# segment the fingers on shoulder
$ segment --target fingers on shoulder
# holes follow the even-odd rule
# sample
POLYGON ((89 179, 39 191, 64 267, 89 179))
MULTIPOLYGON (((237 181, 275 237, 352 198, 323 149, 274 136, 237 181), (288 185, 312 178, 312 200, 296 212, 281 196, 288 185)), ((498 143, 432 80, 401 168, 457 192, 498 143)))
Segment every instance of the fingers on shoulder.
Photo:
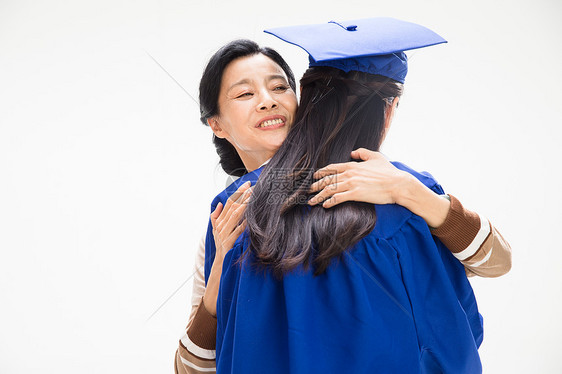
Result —
POLYGON ((342 192, 336 193, 334 194, 325 201, 324 202, 322 206, 325 208, 330 208, 341 203, 354 200, 352 191, 347 190, 342 192))
POLYGON ((324 167, 319 169, 315 172, 313 176, 315 179, 319 179, 327 176, 345 172, 347 170, 355 164, 356 162, 351 161, 351 162, 340 163, 330 164, 324 167))
POLYGON ((384 157, 381 153, 377 151, 373 151, 365 148, 359 148, 353 151, 352 152, 352 157, 356 159, 360 159, 364 161, 371 159, 382 157, 384 157))

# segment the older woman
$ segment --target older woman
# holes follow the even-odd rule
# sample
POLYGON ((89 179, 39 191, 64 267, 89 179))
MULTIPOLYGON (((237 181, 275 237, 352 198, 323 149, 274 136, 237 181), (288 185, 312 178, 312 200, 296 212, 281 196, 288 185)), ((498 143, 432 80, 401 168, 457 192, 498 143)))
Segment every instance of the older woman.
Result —
MULTIPOLYGON (((227 44, 212 57, 201 80, 200 93, 202 120, 211 127, 215 135, 214 141, 226 172, 235 175, 243 175, 257 169, 269 160, 281 146, 294 119, 296 108, 295 83, 289 67, 277 53, 267 48, 260 48, 251 41, 242 40, 227 44)), ((433 234, 443 242, 465 266, 468 275, 499 276, 508 271, 510 266, 510 247, 491 224, 477 214, 466 210, 455 197, 437 194, 419 180, 424 175, 413 175, 397 168, 378 153, 360 149, 351 153, 351 157, 361 161, 327 166, 317 173, 316 177, 331 175, 338 179, 335 186, 326 177, 311 187, 313 191, 321 191, 314 203, 325 199, 324 207, 328 208, 346 201, 361 201, 377 204, 398 203, 423 218, 433 228, 433 234)), ((222 261, 245 225, 237 223, 244 213, 245 203, 250 195, 247 184, 242 186, 224 206, 219 204, 211 216, 213 237, 217 250, 215 257, 205 256, 203 242, 197 254, 192 310, 186 334, 182 338, 176 354, 176 372, 212 372, 215 358, 216 304, 222 270, 222 261), (207 272, 203 272, 203 262, 207 262, 207 272)))

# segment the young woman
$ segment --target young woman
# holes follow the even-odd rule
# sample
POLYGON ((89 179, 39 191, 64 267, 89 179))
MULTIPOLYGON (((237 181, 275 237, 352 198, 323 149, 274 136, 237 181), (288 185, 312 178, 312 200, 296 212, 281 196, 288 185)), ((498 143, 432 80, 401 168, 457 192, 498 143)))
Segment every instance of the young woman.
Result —
MULTIPOLYGON (((221 159, 221 164, 227 173, 242 175, 257 169, 271 158, 280 147, 293 123, 296 109, 295 83, 290 69, 278 54, 270 49, 262 49, 250 41, 235 41, 222 48, 211 59, 201 81, 200 92, 202 120, 211 127, 215 135, 214 141, 221 159)), ((364 161, 329 165, 317 173, 316 178, 336 173, 337 181, 335 188, 326 178, 312 185, 312 191, 322 190, 320 198, 335 197, 324 202, 324 207, 336 206, 345 201, 360 201, 379 204, 396 203, 402 205, 426 220, 429 225, 437 228, 433 232, 464 264, 468 275, 498 276, 508 271, 510 266, 510 248, 493 226, 478 215, 463 208, 456 198, 450 195, 451 201, 437 194, 421 182, 430 178, 420 174, 413 175, 394 166, 378 153, 360 149, 351 153, 352 158, 364 161)), ((219 204, 212 216, 212 231, 217 249, 216 257, 205 259, 203 246, 198 251, 191 316, 186 334, 182 338, 176 356, 176 372, 209 372, 214 367, 216 326, 216 301, 224 257, 245 226, 238 224, 238 219, 242 216, 249 193, 247 184, 242 186, 224 206, 219 204), (205 260, 209 268, 205 277, 202 268, 205 260)))

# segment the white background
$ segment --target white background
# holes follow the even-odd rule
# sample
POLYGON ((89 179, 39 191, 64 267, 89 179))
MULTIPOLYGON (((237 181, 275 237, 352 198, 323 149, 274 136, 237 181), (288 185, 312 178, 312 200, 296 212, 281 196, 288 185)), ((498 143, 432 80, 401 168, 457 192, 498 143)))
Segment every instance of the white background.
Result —
POLYGON ((225 186, 226 176, 219 171, 210 131, 199 122, 198 107, 155 61, 197 99, 199 79, 206 61, 217 48, 236 37, 247 37, 279 50, 300 78, 307 65, 306 53, 261 32, 267 27, 381 16, 390 16, 426 25, 445 37, 450 43, 410 53, 410 68, 405 94, 383 151, 392 159, 402 161, 419 170, 428 170, 468 207, 488 217, 512 244, 514 269, 501 279, 472 279, 485 323, 485 338, 480 350, 486 373, 561 373, 562 296, 560 231, 561 217, 561 110, 562 4, 558 1, 270 1, 38 1, 0 1, 0 373, 172 373, 176 344, 188 319, 191 281, 149 318, 191 274, 196 245, 207 223, 210 199, 225 186))

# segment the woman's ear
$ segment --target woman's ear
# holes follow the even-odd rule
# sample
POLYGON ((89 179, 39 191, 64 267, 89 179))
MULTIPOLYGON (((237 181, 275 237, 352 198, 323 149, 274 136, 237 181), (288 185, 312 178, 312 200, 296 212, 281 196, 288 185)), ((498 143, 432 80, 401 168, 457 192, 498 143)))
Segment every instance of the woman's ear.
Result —
POLYGON ((394 97, 394 98, 391 104, 385 114, 385 134, 389 129, 394 116, 394 114, 399 102, 399 97, 394 97))
POLYGON ((216 117, 212 117, 207 119, 207 122, 209 126, 212 130, 215 135, 219 138, 223 138, 227 137, 225 132, 221 127, 216 117))

